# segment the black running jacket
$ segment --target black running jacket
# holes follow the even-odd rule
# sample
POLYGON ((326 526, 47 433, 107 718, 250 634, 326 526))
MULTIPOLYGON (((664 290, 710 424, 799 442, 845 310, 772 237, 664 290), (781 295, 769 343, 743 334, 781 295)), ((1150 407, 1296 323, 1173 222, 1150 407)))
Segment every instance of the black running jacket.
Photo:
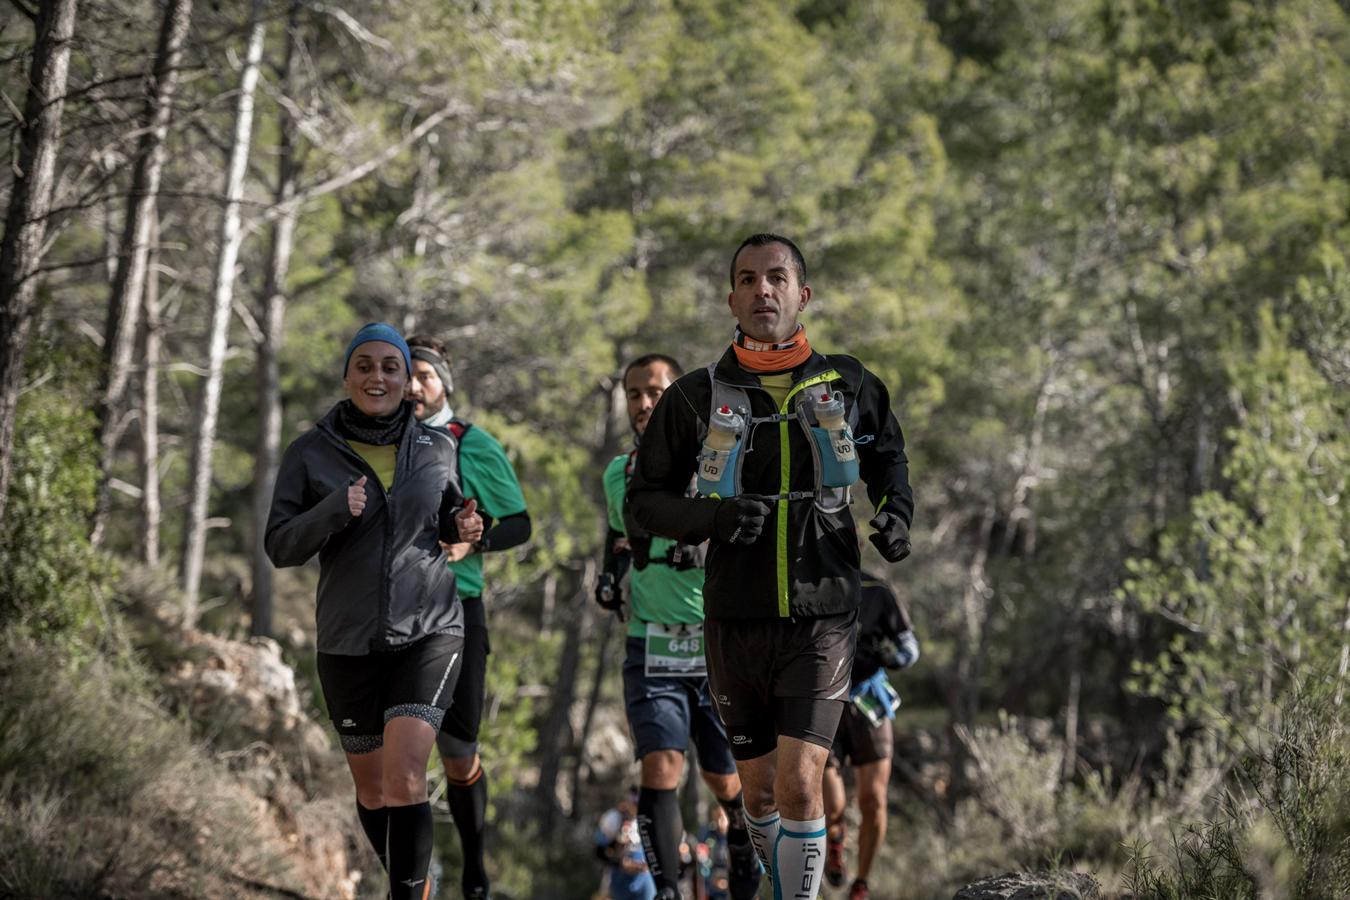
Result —
MULTIPOLYGON (((711 539, 706 561, 704 612, 710 618, 739 619, 824 616, 848 611, 858 607, 860 551, 851 510, 823 513, 812 499, 778 500, 771 504, 771 513, 759 538, 750 546, 720 542, 713 531, 718 499, 685 497, 701 447, 700 428, 706 429, 712 394, 708 369, 703 368, 684 375, 663 392, 642 436, 627 499, 636 521, 648 531, 690 543, 711 539)), ((794 370, 790 392, 781 409, 754 374, 742 369, 730 347, 715 366, 717 379, 747 389, 753 417, 792 411, 798 393, 808 387, 838 389, 859 413, 855 433, 860 470, 874 512, 891 511, 910 524, 914 507, 902 431, 892 411, 886 386, 853 357, 815 353, 794 370)), ((815 489, 815 466, 805 432, 796 422, 757 424, 743 442, 742 491, 746 494, 772 495, 815 489)))
POLYGON ((457 443, 447 431, 419 424, 410 412, 396 455, 394 487, 386 490, 372 469, 336 430, 336 407, 286 449, 278 472, 264 541, 267 554, 277 567, 299 566, 318 553, 320 566, 316 613, 318 651, 331 654, 359 655, 406 646, 434 633, 462 633, 463 612, 441 540, 451 543, 460 540, 454 516, 465 504, 457 478, 457 443), (352 517, 347 500, 347 486, 366 475, 366 506, 360 516, 352 517))

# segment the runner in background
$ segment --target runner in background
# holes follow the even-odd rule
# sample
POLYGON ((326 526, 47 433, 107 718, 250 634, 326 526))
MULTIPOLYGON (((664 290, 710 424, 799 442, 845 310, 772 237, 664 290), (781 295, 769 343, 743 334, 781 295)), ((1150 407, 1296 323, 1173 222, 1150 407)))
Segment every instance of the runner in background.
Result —
MULTIPOLYGON (((683 829, 677 794, 688 744, 694 742, 702 776, 729 818, 730 890, 735 900, 747 900, 756 894, 761 872, 744 818, 740 784, 727 736, 709 695, 702 636, 703 605, 702 600, 704 546, 654 537, 624 517, 623 510, 635 449, 612 460, 603 475, 608 525, 603 567, 595 599, 604 608, 621 612, 623 601, 620 579, 628 572, 631 612, 623 673, 626 712, 641 767, 641 789, 638 800, 638 823, 648 864, 662 900, 678 897, 683 829)), ((682 373, 677 362, 666 355, 650 354, 630 362, 623 375, 627 409, 636 440, 640 442, 651 412, 667 386, 682 373)))
POLYGON ((622 800, 601 816, 594 839, 597 856, 606 866, 597 896, 600 900, 654 900, 656 889, 644 858, 636 818, 637 790, 631 786, 622 800))
POLYGON ((485 900, 490 897, 490 884, 485 863, 488 780, 481 763, 478 738, 486 694, 487 659, 490 648, 483 597, 483 554, 519 547, 531 536, 531 524, 517 476, 501 444, 485 428, 454 416, 449 401, 454 386, 447 347, 433 338, 415 335, 409 339, 413 375, 409 390, 415 416, 424 425, 446 429, 459 444, 459 479, 465 496, 474 498, 491 525, 478 541, 447 544, 449 567, 455 578, 464 612, 465 639, 463 665, 450 706, 436 739, 447 777, 447 802, 461 840, 464 862, 461 884, 465 900, 485 900))
POLYGON ((847 879, 845 853, 847 799, 842 771, 844 765, 852 764, 860 815, 856 877, 850 888, 849 900, 866 900, 870 897, 868 879, 887 830, 887 793, 894 746, 893 721, 900 697, 890 685, 886 669, 906 669, 919 660, 920 650, 908 613, 885 582, 864 572, 861 579, 862 593, 855 655, 851 673, 850 703, 845 707, 822 780, 827 830, 825 879, 837 888, 847 879))

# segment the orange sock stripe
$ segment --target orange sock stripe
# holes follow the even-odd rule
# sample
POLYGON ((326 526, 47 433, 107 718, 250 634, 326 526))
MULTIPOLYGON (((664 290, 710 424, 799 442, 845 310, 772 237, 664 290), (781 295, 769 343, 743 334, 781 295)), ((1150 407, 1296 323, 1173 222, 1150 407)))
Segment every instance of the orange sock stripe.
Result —
POLYGON ((468 778, 462 781, 447 775, 447 780, 449 784, 458 787, 470 787, 480 779, 484 773, 481 763, 468 778))

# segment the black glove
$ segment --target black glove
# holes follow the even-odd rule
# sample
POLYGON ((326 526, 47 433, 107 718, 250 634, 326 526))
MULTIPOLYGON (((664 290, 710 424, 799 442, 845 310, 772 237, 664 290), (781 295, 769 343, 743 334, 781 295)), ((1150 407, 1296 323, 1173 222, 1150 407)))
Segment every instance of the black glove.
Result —
POLYGON ((600 574, 595 592, 595 601, 602 608, 610 611, 619 612, 623 604, 622 593, 613 574, 607 572, 600 574))
POLYGON ((666 561, 669 566, 677 571, 681 571, 705 567, 707 543, 705 542, 696 545, 678 542, 669 547, 666 554, 666 561))
POLYGON ((753 544, 762 531, 766 520, 770 512, 770 507, 763 502, 742 497, 736 497, 721 501, 714 518, 714 533, 719 540, 730 543, 753 544))
POLYGON ((897 563, 909 556, 911 551, 911 545, 908 527, 898 515, 888 512, 880 513, 868 523, 876 531, 868 538, 886 560, 892 563, 897 563))

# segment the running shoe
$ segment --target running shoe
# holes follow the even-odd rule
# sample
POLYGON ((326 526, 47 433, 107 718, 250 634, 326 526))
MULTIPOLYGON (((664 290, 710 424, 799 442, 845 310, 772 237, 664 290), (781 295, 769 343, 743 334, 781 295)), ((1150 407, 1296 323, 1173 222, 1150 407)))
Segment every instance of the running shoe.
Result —
POLYGON ((849 895, 849 900, 870 900, 870 893, 868 885, 866 881, 857 878, 852 884, 849 895))
POLYGON ((728 888, 732 900, 752 900, 757 896, 762 874, 762 866, 752 844, 748 841, 742 845, 728 844, 730 863, 728 877, 729 884, 728 888))
POLYGON ((826 860, 824 873, 827 883, 833 887, 839 887, 844 884, 846 876, 845 845, 843 839, 836 840, 827 836, 826 860))

